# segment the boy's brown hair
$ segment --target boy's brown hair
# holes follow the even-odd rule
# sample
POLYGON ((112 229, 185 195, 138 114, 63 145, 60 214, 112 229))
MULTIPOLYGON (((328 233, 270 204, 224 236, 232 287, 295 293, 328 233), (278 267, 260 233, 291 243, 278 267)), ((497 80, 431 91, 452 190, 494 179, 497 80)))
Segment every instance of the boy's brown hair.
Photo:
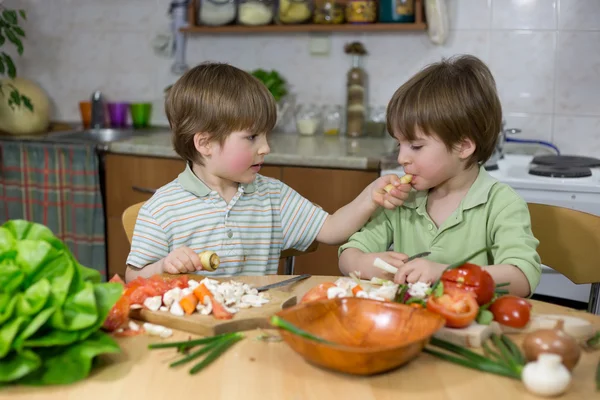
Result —
POLYGON ((203 63, 189 70, 169 89, 165 103, 165 111, 173 134, 172 140, 175 151, 188 162, 204 165, 202 159, 194 145, 194 137, 196 133, 206 133, 210 140, 218 141, 222 145, 231 132, 247 130, 254 134, 268 133, 274 128, 277 116, 275 100, 264 84, 245 71, 230 65, 221 63, 203 63))
POLYGON ((394 94, 387 108, 387 128, 390 135, 398 134, 410 141, 417 139, 415 131, 418 127, 426 136, 437 135, 449 151, 462 140, 469 138, 476 144, 476 150, 467 162, 467 167, 487 161, 493 153, 501 129, 502 119, 502 108, 496 89, 495 81, 488 67, 480 60, 473 56, 466 55, 453 57, 430 65, 419 72, 400 87, 394 94))

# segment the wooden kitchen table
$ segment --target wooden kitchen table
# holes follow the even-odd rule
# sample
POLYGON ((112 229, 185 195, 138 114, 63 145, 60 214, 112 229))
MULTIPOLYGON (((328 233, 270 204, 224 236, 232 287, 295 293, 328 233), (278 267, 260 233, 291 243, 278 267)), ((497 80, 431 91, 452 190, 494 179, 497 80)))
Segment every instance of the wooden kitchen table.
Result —
MULTIPOLYGON (((68 386, 36 387, 13 387, 0 389, 0 398, 15 400, 86 400, 91 399, 114 400, 146 400, 161 399, 183 400, 250 399, 271 400, 358 399, 362 400, 411 398, 439 400, 448 399, 474 400, 539 399, 527 392, 520 381, 472 370, 443 361, 423 353, 411 362, 393 371, 370 377, 351 376, 322 369, 307 363, 283 342, 267 342, 255 340, 259 331, 249 331, 246 338, 237 344, 218 360, 196 375, 187 374, 192 365, 185 365, 179 368, 169 368, 168 364, 177 357, 174 350, 148 350, 147 345, 153 342, 183 340, 191 336, 185 332, 175 332, 170 339, 161 339, 144 335, 118 339, 123 353, 100 357, 100 364, 87 379, 68 386)), ((595 373, 600 355, 600 351, 585 352, 574 371, 571 389, 559 399, 585 399, 600 398, 600 392, 595 391, 595 373)), ((596 329, 600 329, 600 317, 554 305, 533 301, 534 312, 575 315, 592 321, 596 329)), ((338 279, 335 277, 314 276, 284 289, 297 294, 298 298, 317 283, 338 279)), ((261 285, 289 278, 288 276, 238 277, 237 279, 261 285)), ((510 335, 519 343, 522 335, 510 335)))

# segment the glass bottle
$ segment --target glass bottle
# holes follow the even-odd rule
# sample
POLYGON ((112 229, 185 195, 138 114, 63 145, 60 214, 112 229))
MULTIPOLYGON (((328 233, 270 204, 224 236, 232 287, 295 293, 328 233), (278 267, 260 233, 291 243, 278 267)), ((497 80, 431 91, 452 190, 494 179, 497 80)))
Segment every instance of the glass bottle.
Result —
POLYGON ((242 25, 253 26, 268 25, 273 21, 274 15, 274 4, 273 0, 239 0, 237 18, 238 23, 242 25))
POLYGON ((365 123, 366 109, 366 94, 367 83, 366 85, 367 76, 364 70, 361 66, 361 61, 363 57, 354 53, 352 56, 352 67, 347 74, 347 96, 346 119, 346 136, 355 137, 363 136, 365 123))

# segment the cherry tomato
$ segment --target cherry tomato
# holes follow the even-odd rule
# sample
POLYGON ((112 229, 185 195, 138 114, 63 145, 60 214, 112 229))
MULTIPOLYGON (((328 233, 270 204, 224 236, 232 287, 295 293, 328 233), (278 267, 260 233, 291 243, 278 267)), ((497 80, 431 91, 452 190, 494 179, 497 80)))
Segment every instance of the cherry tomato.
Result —
POLYGON ((427 310, 438 314, 446 319, 446 326, 452 328, 463 328, 469 326, 476 318, 479 308, 474 295, 464 291, 450 288, 445 290, 441 297, 429 296, 427 302, 427 310))
POLYGON ((446 271, 442 275, 441 280, 445 288, 455 288, 472 292, 476 295, 477 303, 483 305, 490 302, 494 296, 495 288, 495 283, 492 277, 486 270, 475 264, 466 263, 459 267, 446 271))
POLYGON ((530 319, 531 304, 523 298, 511 295, 503 295, 494 301, 489 308, 494 316, 494 320, 500 323, 500 324, 515 328, 522 328, 526 326, 530 319))
POLYGON ((301 299, 300 303, 304 303, 317 300, 327 299, 327 292, 329 288, 337 286, 331 282, 324 282, 310 289, 301 299))

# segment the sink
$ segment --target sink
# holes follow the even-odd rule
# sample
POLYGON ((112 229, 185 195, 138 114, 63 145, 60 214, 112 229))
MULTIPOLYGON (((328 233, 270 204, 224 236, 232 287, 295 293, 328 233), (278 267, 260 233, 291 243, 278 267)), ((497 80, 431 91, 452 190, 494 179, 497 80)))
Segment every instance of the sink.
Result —
POLYGON ((134 131, 130 129, 118 129, 107 128, 103 129, 92 129, 72 131, 53 135, 53 139, 57 141, 74 142, 80 142, 104 144, 128 139, 134 136, 134 131))

